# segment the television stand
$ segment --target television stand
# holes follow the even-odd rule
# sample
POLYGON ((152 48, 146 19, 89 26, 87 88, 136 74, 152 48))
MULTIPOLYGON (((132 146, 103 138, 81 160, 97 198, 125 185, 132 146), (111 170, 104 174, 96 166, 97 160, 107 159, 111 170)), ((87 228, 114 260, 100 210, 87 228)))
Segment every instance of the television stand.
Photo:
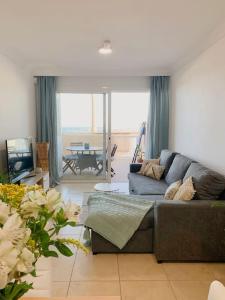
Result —
POLYGON ((34 171, 28 174, 28 175, 23 178, 23 179, 27 179, 31 177, 35 177, 37 175, 34 171))
POLYGON ((20 183, 28 185, 34 185, 36 184, 41 186, 44 190, 48 190, 49 188, 49 172, 47 171, 42 171, 44 172, 34 174, 32 177, 28 175, 28 177, 26 177, 20 180, 20 183))

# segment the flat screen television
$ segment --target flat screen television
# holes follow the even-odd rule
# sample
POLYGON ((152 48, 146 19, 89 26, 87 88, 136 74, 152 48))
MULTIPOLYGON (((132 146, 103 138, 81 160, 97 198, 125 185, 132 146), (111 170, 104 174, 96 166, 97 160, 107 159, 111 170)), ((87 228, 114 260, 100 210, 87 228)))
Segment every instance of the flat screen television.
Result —
POLYGON ((16 139, 12 139, 6 140, 7 165, 8 171, 9 180, 11 183, 15 183, 22 179, 24 177, 30 174, 34 169, 33 155, 32 138, 20 138, 16 139))

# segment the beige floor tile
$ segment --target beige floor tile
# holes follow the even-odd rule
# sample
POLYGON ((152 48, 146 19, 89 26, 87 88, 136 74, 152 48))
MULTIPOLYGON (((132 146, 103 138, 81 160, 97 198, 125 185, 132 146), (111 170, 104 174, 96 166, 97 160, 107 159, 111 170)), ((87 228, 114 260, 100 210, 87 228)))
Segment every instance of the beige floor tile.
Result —
POLYGON ((38 276, 34 277, 30 275, 25 276, 24 279, 25 280, 28 282, 32 282, 34 290, 49 290, 50 292, 50 286, 52 279, 51 277, 52 275, 51 269, 47 269, 49 270, 37 270, 37 275, 38 276))
POLYGON ((125 300, 176 300, 173 293, 172 289, 168 281, 121 281, 121 287, 122 299, 125 300))
POLYGON ((116 255, 110 254, 102 254, 94 255, 90 254, 86 255, 81 252, 78 252, 76 259, 75 265, 73 271, 72 277, 72 281, 90 281, 88 280, 104 281, 119 280, 118 270, 117 257, 116 255))
POLYGON ((224 284, 225 282, 225 263, 211 263, 209 264, 208 265, 209 269, 213 274, 213 276, 214 280, 218 280, 223 282, 224 284))
POLYGON ((121 281, 122 280, 167 280, 167 278, 164 270, 162 266, 162 264, 157 264, 157 263, 154 256, 150 254, 120 254, 122 255, 118 255, 119 271, 121 281))
POLYGON ((162 263, 163 267, 166 272, 167 276, 169 280, 197 280, 208 281, 213 280, 213 274, 211 270, 209 269, 208 264, 204 263, 162 263))
MULTIPOLYGON (((49 299, 47 298, 51 297, 51 291, 49 290, 45 290, 37 289, 39 290, 34 289, 30 289, 26 294, 24 298, 21 299, 26 300, 30 300, 30 299, 34 300, 43 299, 49 299)), ((99 298, 98 300, 100 300, 99 298)))
POLYGON ((74 182, 68 183, 62 182, 61 184, 56 187, 56 189, 62 193, 68 193, 66 192, 73 193, 90 192, 94 191, 94 187, 95 183, 88 183, 74 182))
POLYGON ((82 206, 84 197, 84 193, 80 193, 68 192, 68 193, 65 200, 67 201, 71 201, 72 203, 76 203, 77 205, 82 206))
POLYGON ((95 183, 94 182, 92 183, 83 183, 79 182, 81 183, 75 183, 67 184, 67 189, 69 189, 69 192, 74 193, 92 192, 94 191, 94 187, 95 183))
POLYGON ((69 282, 52 282, 51 295, 53 297, 66 297, 68 292, 69 284, 69 282))
POLYGON ((84 282, 71 282, 70 284, 68 296, 70 297, 77 296, 120 296, 120 285, 118 281, 102 282, 104 281, 92 281, 86 282, 82 281, 84 282))
POLYGON ((64 227, 64 228, 60 230, 60 235, 75 235, 79 237, 81 233, 82 229, 82 226, 78 226, 74 227, 70 226, 68 226, 64 227))
POLYGON ((207 300, 208 293, 210 284, 210 282, 202 281, 172 281, 171 284, 173 290, 175 294, 177 300, 207 300))
POLYGON ((75 261, 75 254, 74 256, 68 257, 61 256, 57 258, 52 258, 52 281, 64 281, 62 282, 68 281, 70 280, 73 268, 73 265, 75 261))

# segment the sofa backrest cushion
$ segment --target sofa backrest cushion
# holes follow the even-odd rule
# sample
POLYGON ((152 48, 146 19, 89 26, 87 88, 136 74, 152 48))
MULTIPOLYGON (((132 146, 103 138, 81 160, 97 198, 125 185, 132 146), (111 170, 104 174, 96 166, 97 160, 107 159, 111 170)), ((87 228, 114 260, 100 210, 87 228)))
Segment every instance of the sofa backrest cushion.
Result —
POLYGON ((167 174, 173 161, 176 154, 176 152, 173 152, 169 150, 165 149, 161 151, 160 158, 160 165, 165 167, 164 174, 163 172, 163 176, 164 178, 167 174))
POLYGON ((199 163, 192 163, 188 169, 185 175, 184 180, 191 176, 192 176, 194 185, 196 192, 196 199, 203 200, 214 200, 219 199, 225 188, 225 177, 214 171, 205 167, 199 163))
POLYGON ((184 177, 187 171, 187 170, 192 162, 192 160, 180 154, 177 154, 174 159, 170 168, 165 178, 165 180, 169 185, 179 180, 183 180, 184 177))

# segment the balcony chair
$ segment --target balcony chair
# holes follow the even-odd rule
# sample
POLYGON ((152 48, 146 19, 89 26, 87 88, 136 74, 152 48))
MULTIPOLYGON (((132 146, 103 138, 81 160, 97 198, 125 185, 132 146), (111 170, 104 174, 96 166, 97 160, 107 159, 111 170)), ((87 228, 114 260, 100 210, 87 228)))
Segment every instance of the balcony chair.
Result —
MULTIPOLYGON (((65 173, 67 169, 70 169, 74 175, 78 175, 76 174, 76 170, 78 167, 78 163, 77 165, 78 159, 78 155, 75 151, 75 154, 74 151, 71 151, 71 154, 67 155, 63 155, 63 162, 66 164, 63 167, 63 173, 65 173)), ((83 146, 83 143, 81 142, 72 142, 71 141, 70 146, 83 146)))
POLYGON ((74 175, 77 175, 75 170, 76 168, 76 163, 78 158, 77 154, 72 154, 68 155, 63 155, 63 161, 65 164, 63 167, 63 173, 65 173, 67 169, 70 169, 74 175))
MULTIPOLYGON (((100 168, 97 174, 98 176, 103 170, 103 166, 104 158, 102 154, 101 155, 97 155, 97 159, 98 167, 100 167, 100 168)), ((117 144, 113 144, 113 147, 111 153, 111 158, 110 156, 111 162, 114 160, 114 157, 118 147, 117 144)), ((111 166, 111 177, 112 177, 116 174, 113 168, 111 166)), ((108 173, 108 160, 106 160, 106 170, 108 173)), ((107 154, 107 149, 106 152, 107 154)))

